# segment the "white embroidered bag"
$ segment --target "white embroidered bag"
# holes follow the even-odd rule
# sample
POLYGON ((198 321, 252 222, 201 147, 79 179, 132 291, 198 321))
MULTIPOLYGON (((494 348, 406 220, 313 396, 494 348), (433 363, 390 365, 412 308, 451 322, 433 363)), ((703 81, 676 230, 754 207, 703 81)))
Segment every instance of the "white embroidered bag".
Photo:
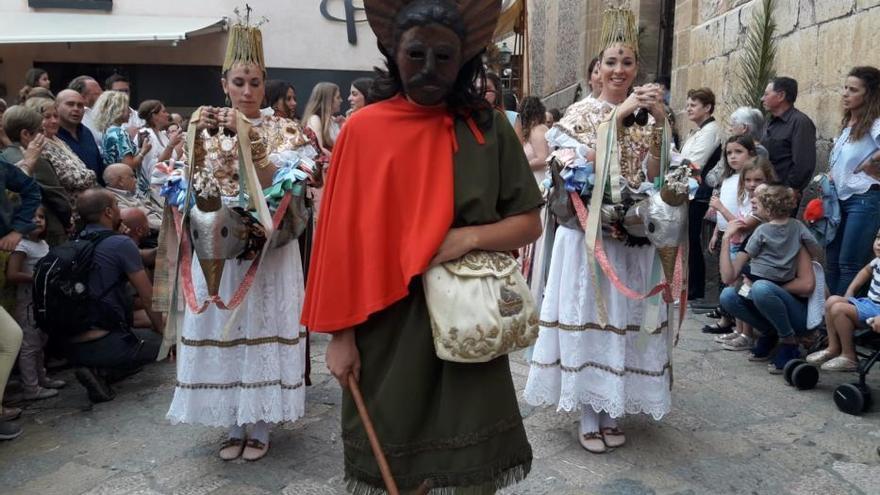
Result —
POLYGON ((501 252, 473 251, 460 258, 430 268, 422 278, 431 322, 436 355, 443 360, 464 363, 486 362, 495 358, 532 345, 538 337, 538 318, 532 296, 516 261, 511 255, 501 252))

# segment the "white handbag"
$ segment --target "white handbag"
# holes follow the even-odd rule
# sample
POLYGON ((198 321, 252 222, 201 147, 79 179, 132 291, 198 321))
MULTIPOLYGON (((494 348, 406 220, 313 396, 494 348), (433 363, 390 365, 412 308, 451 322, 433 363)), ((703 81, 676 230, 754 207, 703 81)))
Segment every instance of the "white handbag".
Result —
POLYGON ((511 255, 501 252, 473 251, 460 258, 432 267, 422 276, 437 357, 447 361, 465 363, 486 362, 503 355, 532 345, 538 337, 538 317, 531 294, 517 262, 511 255))

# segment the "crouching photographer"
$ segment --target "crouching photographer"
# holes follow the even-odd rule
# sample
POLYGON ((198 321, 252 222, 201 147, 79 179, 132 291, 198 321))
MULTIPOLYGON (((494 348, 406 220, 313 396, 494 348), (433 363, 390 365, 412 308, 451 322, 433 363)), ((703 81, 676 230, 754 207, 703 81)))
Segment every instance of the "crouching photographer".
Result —
POLYGON ((55 248, 35 268, 35 308, 38 321, 56 338, 64 339, 68 357, 77 368, 75 377, 85 387, 92 402, 110 401, 115 395, 109 383, 137 372, 144 364, 157 360, 163 326, 160 315, 150 311, 152 290, 138 247, 129 237, 120 233, 121 217, 116 198, 108 191, 101 189, 88 189, 77 198, 77 210, 86 226, 77 239, 55 248), (137 295, 139 305, 146 309, 152 329, 132 328, 135 301, 128 289, 129 283, 137 295))

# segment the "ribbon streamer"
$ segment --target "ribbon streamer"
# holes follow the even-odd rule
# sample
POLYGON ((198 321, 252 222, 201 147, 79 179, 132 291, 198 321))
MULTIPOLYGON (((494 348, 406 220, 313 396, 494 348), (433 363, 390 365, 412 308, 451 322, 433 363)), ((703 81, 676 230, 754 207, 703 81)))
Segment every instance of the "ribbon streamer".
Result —
MULTIPOLYGON (((199 304, 196 297, 192 276, 192 250, 188 231, 184 232, 182 226, 182 215, 175 209, 175 226, 180 237, 183 247, 181 255, 181 271, 185 300, 191 311, 196 314, 201 314, 213 303, 223 310, 233 310, 241 304, 252 286, 261 262, 267 251, 265 247, 247 270, 244 279, 228 303, 224 303, 219 295, 213 296, 199 304)), ((272 222, 274 229, 278 229, 291 200, 292 195, 288 192, 283 198, 273 217, 272 222)), ((266 247, 271 242, 271 238, 267 238, 266 247)))

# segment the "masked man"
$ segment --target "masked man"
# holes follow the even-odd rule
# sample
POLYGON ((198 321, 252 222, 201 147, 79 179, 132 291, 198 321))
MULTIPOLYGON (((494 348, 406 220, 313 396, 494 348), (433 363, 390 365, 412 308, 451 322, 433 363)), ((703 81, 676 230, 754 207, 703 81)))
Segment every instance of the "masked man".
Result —
MULTIPOLYGON (((313 331, 333 333, 325 361, 345 389, 352 373, 358 381, 399 487, 405 492, 421 486, 437 489, 467 488, 467 493, 489 493, 523 479, 530 470, 532 454, 525 435, 506 356, 478 364, 453 363, 436 358, 422 275, 429 266, 459 258, 473 250, 512 251, 535 240, 540 234, 539 208, 543 203, 517 137, 504 115, 491 109, 476 88, 485 77, 481 56, 494 31, 502 2, 495 0, 366 0, 366 13, 387 61, 387 70, 379 72, 374 89, 378 102, 355 113, 342 130, 334 150, 308 282, 302 321, 313 331)), ((343 394, 342 424, 346 475, 351 491, 363 494, 382 487, 382 480, 350 395, 343 394)))

